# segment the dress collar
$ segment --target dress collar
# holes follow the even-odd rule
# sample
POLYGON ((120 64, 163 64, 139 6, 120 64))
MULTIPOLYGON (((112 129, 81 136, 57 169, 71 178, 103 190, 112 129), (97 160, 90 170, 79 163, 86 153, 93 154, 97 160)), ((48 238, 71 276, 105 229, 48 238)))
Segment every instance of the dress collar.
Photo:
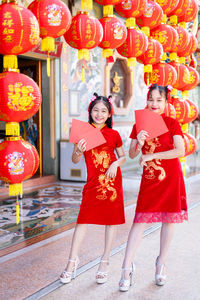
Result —
POLYGON ((95 128, 99 128, 100 130, 107 126, 106 124, 102 125, 100 128, 98 127, 93 123, 92 124, 95 128))

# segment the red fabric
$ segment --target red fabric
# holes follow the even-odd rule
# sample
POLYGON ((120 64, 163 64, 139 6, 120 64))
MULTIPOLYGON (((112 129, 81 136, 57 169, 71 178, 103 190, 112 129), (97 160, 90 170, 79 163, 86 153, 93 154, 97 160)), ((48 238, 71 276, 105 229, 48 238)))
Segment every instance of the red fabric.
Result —
MULTIPOLYGON (((154 160, 147 162, 147 167, 143 167, 143 173, 138 197, 134 222, 143 223, 161 222, 178 223, 188 219, 185 186, 181 166, 178 158, 174 159, 170 159, 154 160)), ((173 139, 174 134, 183 136, 179 123, 174 119, 162 115, 163 118, 169 130, 170 131, 160 136, 145 143, 142 149, 143 154, 153 153, 171 150, 174 148, 173 139)), ((136 139, 136 135, 135 124, 130 136, 132 139, 136 139)))
POLYGON ((87 182, 83 190, 83 196, 77 221, 78 224, 89 224, 110 225, 121 224, 125 222, 123 197, 122 182, 122 177, 120 168, 118 168, 116 178, 108 180, 105 174, 108 168, 116 159, 114 152, 115 148, 118 148, 122 146, 122 141, 118 132, 105 126, 101 130, 102 133, 107 142, 107 143, 99 146, 84 153, 87 169, 87 182))

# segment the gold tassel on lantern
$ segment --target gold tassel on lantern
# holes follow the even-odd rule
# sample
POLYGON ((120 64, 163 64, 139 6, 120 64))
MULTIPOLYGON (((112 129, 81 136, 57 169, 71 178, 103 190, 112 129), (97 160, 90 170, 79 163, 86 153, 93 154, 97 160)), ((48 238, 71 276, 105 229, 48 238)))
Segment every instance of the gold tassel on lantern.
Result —
POLYGON ((47 64, 47 76, 50 77, 50 61, 49 52, 54 52, 55 50, 55 39, 51 37, 47 37, 42 39, 41 50, 44 51, 48 51, 47 64))
POLYGON ((104 17, 109 16, 113 16, 113 5, 105 5, 107 6, 103 6, 103 15, 104 17))
POLYGON ((19 202, 18 197, 17 195, 16 206, 16 224, 19 224, 20 220, 19 206, 19 202))
POLYGON ((93 8, 93 1, 91 0, 81 0, 81 9, 84 10, 92 10, 93 8))
POLYGON ((85 69, 83 64, 82 67, 82 82, 85 82, 85 69))
POLYGON ((9 184, 9 196, 15 196, 22 195, 23 193, 22 183, 17 183, 15 184, 9 184))
POLYGON ((6 136, 19 136, 20 134, 20 130, 19 123, 15 122, 7 122, 6 125, 6 136))
POLYGON ((126 27, 129 28, 135 28, 136 27, 136 23, 135 18, 131 17, 132 18, 127 18, 126 21, 126 27))
POLYGON ((17 56, 15 55, 4 55, 3 58, 3 67, 5 70, 10 69, 18 69, 18 65, 17 56))
POLYGON ((127 61, 127 66, 130 68, 131 72, 131 84, 133 84, 133 72, 132 67, 135 67, 136 65, 136 58, 134 57, 130 57, 132 58, 128 58, 127 61))

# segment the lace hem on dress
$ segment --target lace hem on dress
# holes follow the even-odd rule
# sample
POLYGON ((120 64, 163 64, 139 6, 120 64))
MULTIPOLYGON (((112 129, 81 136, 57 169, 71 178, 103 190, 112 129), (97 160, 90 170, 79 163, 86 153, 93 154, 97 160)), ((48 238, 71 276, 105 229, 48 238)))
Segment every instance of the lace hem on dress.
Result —
POLYGON ((180 212, 160 212, 142 213, 136 212, 135 215, 133 223, 152 223, 156 222, 169 223, 181 223, 185 220, 188 220, 188 215, 187 211, 184 210, 180 212))

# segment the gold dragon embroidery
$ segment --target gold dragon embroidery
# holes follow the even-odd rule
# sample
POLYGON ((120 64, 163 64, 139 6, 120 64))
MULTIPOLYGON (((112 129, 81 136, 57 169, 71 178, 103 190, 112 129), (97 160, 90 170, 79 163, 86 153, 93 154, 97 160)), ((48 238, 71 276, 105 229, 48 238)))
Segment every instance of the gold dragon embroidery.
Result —
MULTIPOLYGON (((153 179, 156 177, 155 172, 155 170, 160 171, 160 173, 158 177, 158 180, 162 181, 166 176, 166 173, 163 167, 160 166, 161 164, 160 160, 156 159, 158 160, 153 161, 149 161, 147 162, 147 166, 145 170, 149 172, 149 174, 147 174, 146 173, 145 178, 149 179, 153 179)), ((160 141, 159 143, 158 137, 147 142, 145 146, 146 154, 150 154, 154 153, 154 152, 156 148, 161 146, 160 141)))
POLYGON ((97 167, 101 166, 105 169, 109 167, 110 163, 110 155, 104 150, 98 153, 96 150, 92 149, 92 155, 96 158, 92 160, 94 161, 93 162, 96 168, 99 168, 97 167))
POLYGON ((112 192, 112 196, 110 197, 110 201, 114 201, 117 197, 117 193, 115 188, 113 187, 114 183, 114 179, 107 178, 105 174, 101 174, 99 177, 100 187, 97 191, 97 192, 101 192, 101 195, 97 195, 96 198, 101 200, 105 200, 107 197, 107 191, 108 191, 112 192))

